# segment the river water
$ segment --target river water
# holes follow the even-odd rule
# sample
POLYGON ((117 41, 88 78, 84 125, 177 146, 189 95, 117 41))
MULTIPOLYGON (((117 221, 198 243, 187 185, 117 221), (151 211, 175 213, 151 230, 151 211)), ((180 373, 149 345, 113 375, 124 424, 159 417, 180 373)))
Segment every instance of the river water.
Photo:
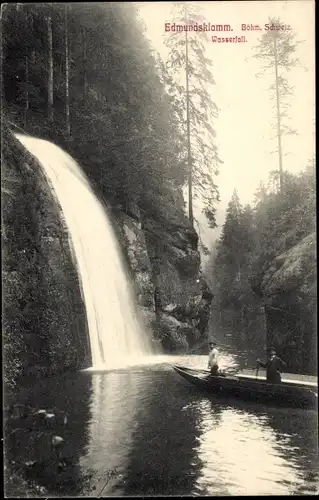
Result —
MULTIPOLYGON (((149 364, 126 369, 101 372, 83 372, 43 381, 21 392, 20 404, 37 411, 43 408, 55 414, 54 424, 47 424, 42 434, 30 430, 27 413, 13 424, 16 429, 7 445, 7 455, 18 462, 20 456, 25 461, 38 461, 39 456, 49 452, 46 441, 53 433, 64 438, 61 454, 67 464, 66 470, 53 476, 48 467, 37 472, 38 481, 47 486, 51 495, 92 495, 96 496, 125 495, 282 495, 312 494, 318 490, 317 412, 311 410, 287 409, 219 399, 201 394, 172 370, 171 364, 177 363, 195 367, 206 367, 207 355, 185 355, 181 356, 162 356, 151 360, 149 364)), ((221 359, 221 367, 238 366, 238 359, 233 354, 224 352, 221 359)))

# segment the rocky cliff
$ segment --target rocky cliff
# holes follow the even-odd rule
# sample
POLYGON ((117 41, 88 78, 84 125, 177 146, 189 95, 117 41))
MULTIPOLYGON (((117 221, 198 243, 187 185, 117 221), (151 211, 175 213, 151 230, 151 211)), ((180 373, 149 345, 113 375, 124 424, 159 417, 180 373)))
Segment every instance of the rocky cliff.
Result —
POLYGON ((261 293, 266 300, 266 313, 268 340, 268 345, 273 345, 287 362, 289 370, 293 372, 316 374, 317 370, 316 356, 317 350, 316 311, 316 286, 317 282, 316 263, 316 233, 312 233, 284 253, 275 258, 266 272, 260 284, 261 293))
POLYGON ((199 252, 197 248, 198 240, 197 234, 188 221, 184 213, 176 208, 182 206, 181 193, 172 191, 167 204, 167 211, 157 211, 155 216, 142 215, 135 205, 117 213, 116 217, 121 225, 124 244, 130 267, 133 273, 137 300, 147 326, 153 330, 155 338, 167 352, 178 351, 187 349, 196 343, 200 338, 205 336, 209 318, 210 306, 213 296, 209 287, 201 273, 199 252))
POLYGON ((68 232, 62 216, 60 207, 38 162, 4 126, 2 133, 2 233, 3 255, 3 338, 5 369, 4 374, 5 383, 9 388, 20 377, 47 375, 67 371, 72 371, 90 366, 91 360, 84 304, 81 297, 79 281, 70 249, 68 232))

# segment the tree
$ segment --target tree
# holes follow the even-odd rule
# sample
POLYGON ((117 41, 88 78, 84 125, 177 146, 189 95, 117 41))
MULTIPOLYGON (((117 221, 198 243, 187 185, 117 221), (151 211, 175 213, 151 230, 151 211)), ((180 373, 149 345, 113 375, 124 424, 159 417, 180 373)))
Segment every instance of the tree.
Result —
MULTIPOLYGON (((257 76, 261 76, 268 72, 273 72, 273 76, 274 80, 269 89, 271 93, 271 98, 274 103, 276 122, 275 127, 278 146, 277 153, 278 153, 279 171, 280 190, 283 194, 284 184, 283 161, 283 151, 282 138, 284 134, 296 134, 296 131, 283 122, 289 118, 287 112, 290 105, 289 99, 293 94, 293 88, 289 84, 285 73, 290 71, 293 67, 300 66, 300 61, 295 56, 296 49, 301 42, 295 40, 296 36, 291 29, 287 30, 279 29, 274 29, 265 31, 259 40, 259 45, 253 48, 258 51, 253 57, 260 59, 264 62, 262 70, 257 76)), ((279 26, 283 24, 279 18, 269 18, 269 24, 274 27, 279 26)))
MULTIPOLYGON (((193 251, 197 249, 197 236, 184 215, 184 202, 182 190, 187 174, 181 155, 182 134, 178 128, 178 102, 165 90, 164 75, 159 75, 153 55, 137 20, 136 7, 132 4, 108 4, 54 4, 35 6, 27 3, 34 29, 28 29, 24 13, 10 6, 7 10, 4 26, 4 93, 10 121, 29 134, 55 142, 80 163, 97 195, 117 212, 137 208, 134 214, 140 221, 144 232, 152 241, 155 257, 159 256, 164 260, 172 249, 175 235, 187 251, 189 242, 193 251), (28 91, 30 106, 27 123, 23 121, 25 99, 24 86, 27 79, 29 84, 28 91), (25 55, 29 56, 29 78, 25 76, 25 55)), ((24 216, 20 221, 17 212, 15 221, 21 230, 28 227, 23 218, 31 219, 25 203, 18 205, 24 216)), ((154 270, 154 284, 156 293, 159 267, 152 263, 154 270)), ((29 192, 33 193, 32 203, 37 204, 39 195, 31 186, 29 192)), ((25 292, 23 300, 34 306, 34 301, 25 292)), ((20 287, 18 282, 12 293, 13 303, 20 287)), ((43 317, 34 319, 47 325, 44 306, 43 317)), ((28 272, 30 268, 19 257, 15 257, 28 272)), ((21 281, 26 282, 33 278, 22 274, 21 281)), ((35 168, 35 177, 41 176, 41 169, 35 168)), ((49 295, 52 287, 44 286, 49 295)), ((25 189, 19 193, 25 199, 25 189)), ((198 261, 193 266, 197 273, 198 261)), ((16 316, 14 312, 10 316, 14 321, 16 316)), ((35 217, 42 215, 35 210, 35 217)), ((42 267, 36 263, 35 269, 42 267)), ((23 326, 19 330, 23 336, 23 326)), ((33 225, 37 227, 38 218, 33 225)))
POLYGON ((236 190, 235 189, 227 208, 225 222, 222 228, 221 236, 217 245, 217 254, 215 260, 215 275, 214 279, 217 289, 217 300, 222 304, 226 304, 232 301, 231 295, 229 291, 234 289, 234 285, 236 281, 240 281, 241 277, 240 246, 241 231, 240 230, 240 222, 242 207, 236 190))
MULTIPOLYGON (((237 323, 239 319, 238 315, 240 311, 242 320, 247 325, 246 320, 258 323, 260 329, 264 328, 258 321, 260 306, 267 304, 267 334, 269 342, 274 337, 288 352, 291 347, 290 342, 296 342, 295 346, 304 345, 297 351, 305 354, 301 357, 306 370, 310 369, 311 358, 315 343, 315 326, 312 320, 315 316, 315 287, 316 283, 315 260, 316 200, 315 160, 311 159, 306 167, 298 174, 283 172, 285 197, 269 182, 267 190, 262 182, 256 192, 254 207, 246 206, 242 208, 235 192, 228 206, 227 214, 221 237, 218 243, 213 269, 214 295, 220 311, 227 310, 226 322, 230 318, 237 323), (281 339, 276 338, 276 329, 281 339)), ((300 363, 297 359, 294 369, 300 369, 300 363)), ((254 327, 254 335, 258 336, 258 330, 254 327)), ((270 173, 271 180, 274 173, 270 173)), ((296 351, 294 346, 291 352, 296 351)))
POLYGON ((205 45, 206 35, 204 31, 191 37, 195 25, 205 21, 197 5, 187 2, 175 4, 172 16, 173 23, 184 23, 184 35, 179 32, 173 32, 166 37, 165 45, 170 49, 166 67, 174 74, 175 85, 174 90, 176 100, 182 104, 183 116, 181 120, 185 135, 187 139, 184 156, 188 169, 188 200, 189 220, 194 226, 193 203, 193 197, 203 199, 205 206, 204 211, 212 227, 216 227, 215 216, 215 204, 219 199, 218 189, 213 178, 218 174, 218 167, 222 163, 218 156, 217 148, 214 142, 215 132, 211 123, 218 115, 218 108, 211 98, 210 87, 215 83, 210 68, 213 64, 205 55, 205 45))
POLYGON ((256 238, 256 233, 255 216, 253 208, 247 203, 243 208, 241 214, 241 226, 242 242, 241 247, 243 255, 242 257, 245 264, 251 263, 251 257, 253 253, 255 248, 256 238))
POLYGON ((253 305, 252 292, 250 282, 250 276, 252 267, 256 257, 256 233, 255 214, 253 208, 249 205, 242 206, 239 199, 237 191, 235 189, 227 208, 225 221, 220 238, 215 248, 214 257, 212 282, 213 280, 218 304, 221 309, 226 308, 231 309, 234 313, 241 312, 244 318, 247 304, 253 305))
POLYGON ((68 6, 66 3, 65 8, 65 95, 66 117, 66 133, 68 138, 70 135, 70 116, 69 93, 69 46, 68 23, 68 6))
POLYGON ((176 93, 176 85, 170 71, 158 52, 155 55, 157 72, 159 76, 162 87, 164 91, 165 99, 162 105, 164 104, 167 111, 167 115, 166 119, 169 124, 170 133, 174 143, 174 147, 173 149, 175 160, 175 166, 172 178, 176 181, 179 186, 183 186, 188 178, 188 169, 185 168, 185 151, 187 147, 187 139, 185 138, 184 115, 183 104, 184 106, 184 101, 183 97, 176 93))
POLYGON ((73 155, 83 166, 91 180, 98 186, 104 198, 114 204, 133 201, 139 204, 141 209, 154 211, 162 201, 164 191, 180 189, 185 182, 185 168, 181 156, 182 133, 177 128, 177 104, 167 92, 148 43, 136 18, 136 7, 129 4, 122 5, 109 3, 90 5, 78 3, 65 5, 57 4, 24 5, 18 9, 16 5, 8 5, 3 14, 3 76, 4 103, 8 110, 10 121, 36 136, 55 141, 73 155), (26 105, 26 55, 29 61, 28 82, 28 121, 24 120, 26 105), (115 27, 116 22, 123 22, 123 32, 120 36, 115 27), (29 23, 26 22, 26 10, 29 15, 29 23))

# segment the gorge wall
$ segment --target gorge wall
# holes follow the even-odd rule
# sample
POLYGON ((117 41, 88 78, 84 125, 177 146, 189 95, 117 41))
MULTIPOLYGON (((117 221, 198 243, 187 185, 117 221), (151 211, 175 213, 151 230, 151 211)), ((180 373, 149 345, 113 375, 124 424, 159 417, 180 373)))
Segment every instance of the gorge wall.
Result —
MULTIPOLYGON (((4 309, 4 334, 5 382, 10 388, 21 377, 49 375, 89 367, 91 362, 86 316, 68 233, 60 207, 37 160, 29 154, 8 128, 3 127, 3 162, 2 197, 4 309)), ((198 237, 181 210, 156 210, 156 217, 143 213, 133 205, 129 208, 116 207, 112 210, 113 218, 134 285, 136 299, 148 328, 154 332, 155 340, 167 351, 185 350, 205 334, 212 295, 200 272, 200 260, 197 244, 198 237)), ((169 207, 174 206, 174 198, 182 195, 171 190, 169 207)))
POLYGON ((47 375, 70 371, 90 366, 91 362, 85 311, 81 295, 77 272, 74 266, 68 234, 58 202, 54 197, 42 169, 36 160, 4 125, 2 133, 2 211, 3 281, 4 303, 3 312, 4 380, 7 387, 13 387, 16 380, 22 377, 47 375))
POLYGON ((289 371, 300 373, 317 374, 317 340, 316 317, 316 287, 317 283, 316 262, 316 233, 314 232, 304 238, 297 244, 287 251, 275 258, 265 274, 260 284, 260 289, 266 301, 265 311, 266 315, 268 345, 275 347, 281 357, 286 360, 289 371))
POLYGON ((147 325, 153 332, 155 340, 168 352, 174 352, 187 349, 205 337, 213 295, 201 272, 200 265, 200 257, 198 249, 198 235, 192 227, 184 213, 171 207, 181 206, 181 193, 177 191, 172 191, 167 206, 167 211, 160 210, 152 217, 142 216, 136 205, 131 206, 124 211, 120 210, 115 216, 120 225, 125 249, 130 268, 132 270, 137 302, 147 325), (179 198, 179 203, 174 203, 175 198, 179 198))

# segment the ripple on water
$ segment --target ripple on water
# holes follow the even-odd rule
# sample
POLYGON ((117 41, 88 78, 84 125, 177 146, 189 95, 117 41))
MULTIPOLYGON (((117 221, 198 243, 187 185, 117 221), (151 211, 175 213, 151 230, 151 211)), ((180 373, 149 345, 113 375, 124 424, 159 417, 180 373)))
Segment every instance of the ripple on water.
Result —
MULTIPOLYGON (((93 470, 97 494, 104 487, 108 472, 117 470, 117 475, 106 486, 102 495, 196 495, 228 496, 239 495, 287 495, 299 493, 304 494, 315 491, 317 479, 318 461, 315 440, 317 425, 316 418, 310 412, 278 409, 235 401, 219 401, 201 394, 181 379, 171 368, 172 363, 204 368, 207 361, 207 356, 168 356, 157 359, 146 367, 137 366, 119 370, 80 373, 72 378, 65 377, 58 382, 48 380, 40 393, 35 386, 25 402, 35 407, 54 407, 56 411, 68 410, 68 437, 65 441, 68 452, 81 467, 82 471, 93 470)), ((28 434, 23 434, 13 444, 23 457, 24 450, 32 447, 33 443, 28 434)), ((60 436, 65 437, 62 427, 60 436)))

